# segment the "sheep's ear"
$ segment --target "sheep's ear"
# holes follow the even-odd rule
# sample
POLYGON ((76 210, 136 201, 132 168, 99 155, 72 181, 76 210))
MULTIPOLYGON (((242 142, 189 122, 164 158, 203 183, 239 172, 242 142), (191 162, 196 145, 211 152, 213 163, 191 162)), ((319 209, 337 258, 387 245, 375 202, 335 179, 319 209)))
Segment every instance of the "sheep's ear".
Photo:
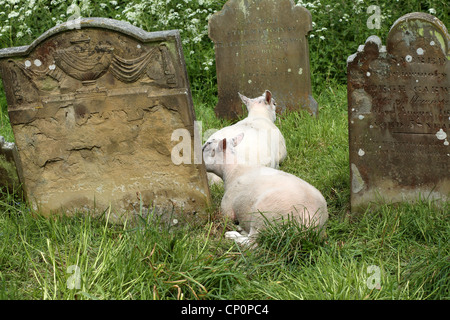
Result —
POLYGON ((226 138, 222 139, 218 144, 218 151, 221 152, 221 151, 225 152, 226 148, 226 138))
POLYGON ((265 93, 265 99, 266 103, 270 105, 271 99, 272 99, 272 95, 270 91, 268 90, 266 90, 265 93))
POLYGON ((232 139, 232 143, 235 148, 238 144, 240 144, 243 139, 244 135, 244 132, 241 133, 232 139))
POLYGON ((250 103, 250 99, 243 95, 238 92, 238 94, 243 103, 246 105, 247 109, 248 111, 249 109, 250 103))
POLYGON ((272 99, 272 110, 275 111, 276 111, 277 106, 276 103, 275 99, 272 99))

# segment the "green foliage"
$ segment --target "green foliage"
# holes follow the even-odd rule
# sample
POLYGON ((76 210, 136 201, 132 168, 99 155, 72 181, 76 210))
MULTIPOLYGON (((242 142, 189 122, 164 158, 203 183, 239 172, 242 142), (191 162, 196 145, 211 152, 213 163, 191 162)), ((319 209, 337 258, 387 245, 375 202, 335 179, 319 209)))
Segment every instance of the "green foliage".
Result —
POLYGON ((242 275, 237 272, 239 255, 232 251, 233 243, 225 243, 223 238, 212 234, 216 231, 211 223, 200 226, 189 226, 190 233, 183 229, 173 230, 163 225, 156 216, 151 215, 132 226, 117 226, 108 223, 109 211, 102 217, 83 216, 48 218, 37 215, 32 216, 26 204, 13 203, 11 197, 0 201, 0 234, 2 238, 2 245, 0 249, 0 298, 7 299, 15 298, 26 299, 203 299, 220 298, 223 293, 231 290, 230 286, 241 281, 242 275))
POLYGON ((11 142, 15 141, 14 140, 14 139, 11 126, 10 125, 9 116, 8 116, 6 99, 3 88, 3 84, 0 82, 0 136, 4 137, 6 141, 11 142))
POLYGON ((200 95, 203 100, 211 102, 211 97, 217 95, 215 68, 215 60, 213 44, 209 39, 207 23, 210 15, 221 9, 226 0, 214 1, 210 0, 184 1, 167 0, 97 1, 82 0, 69 2, 64 0, 0 0, 0 43, 0 48, 24 45, 28 45, 45 31, 61 23, 81 17, 103 17, 126 21, 147 31, 155 31, 176 29, 180 30, 187 69, 190 78, 192 90, 200 95))
POLYGON ((278 223, 268 222, 268 227, 259 237, 260 245, 255 249, 248 250, 224 239, 224 232, 229 229, 226 222, 217 219, 201 224, 189 225, 176 229, 166 226, 155 216, 149 215, 132 225, 119 226, 108 223, 109 211, 100 217, 84 216, 46 218, 31 213, 27 203, 19 203, 11 196, 3 195, 0 201, 0 299, 254 299, 449 299, 450 233, 448 206, 441 207, 432 202, 420 201, 414 204, 385 205, 359 216, 350 218, 344 213, 333 212, 327 228, 327 238, 318 237, 316 233, 306 231, 293 221, 287 220, 278 223), (369 288, 370 265, 380 269, 380 288, 369 288), (423 238, 425 232, 417 231, 419 224, 435 232, 423 238), (79 287, 73 282, 76 268, 79 273, 79 287))
POLYGON ((449 6, 447 0, 411 1, 398 0, 394 1, 372 1, 364 0, 346 1, 342 0, 334 1, 325 1, 321 0, 307 1, 299 0, 295 2, 305 7, 311 12, 313 23, 313 29, 309 35, 309 41, 311 68, 311 73, 313 88, 322 90, 322 84, 327 82, 331 79, 335 79, 342 84, 346 84, 347 80, 346 69, 346 63, 347 57, 356 52, 359 45, 364 44, 366 39, 373 34, 379 36, 383 44, 386 44, 386 38, 390 28, 396 20, 407 13, 416 12, 431 13, 442 21, 444 25, 449 26, 449 6), (379 29, 375 28, 370 29, 366 26, 368 19, 373 15, 374 11, 367 12, 370 5, 380 6, 381 22, 379 29))
POLYGON ((313 229, 307 228, 291 217, 283 218, 276 221, 272 221, 265 218, 265 228, 260 231, 257 238, 258 245, 256 249, 261 256, 266 260, 284 261, 288 264, 292 264, 301 263, 302 260, 308 260, 311 256, 312 252, 319 249, 325 242, 319 231, 313 229))

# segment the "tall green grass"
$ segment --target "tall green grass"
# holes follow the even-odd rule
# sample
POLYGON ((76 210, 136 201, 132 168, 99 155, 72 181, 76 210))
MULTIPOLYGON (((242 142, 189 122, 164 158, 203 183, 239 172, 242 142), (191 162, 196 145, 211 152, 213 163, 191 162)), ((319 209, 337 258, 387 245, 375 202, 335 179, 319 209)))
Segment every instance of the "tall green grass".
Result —
POLYGON ((26 206, 11 205, 3 199, 0 206, 10 208, 0 215, 2 244, 0 255, 0 298, 5 299, 189 299, 220 298, 224 292, 229 292, 243 277, 237 272, 239 256, 232 243, 225 242, 211 222, 200 226, 190 226, 190 229, 172 229, 163 226, 155 215, 141 220, 132 227, 108 224, 109 211, 102 217, 93 218, 89 216, 59 217, 52 219, 30 215, 26 206))
POLYGON ((223 190, 220 186, 212 188, 213 208, 208 218, 175 228, 161 224, 156 216, 149 215, 133 224, 115 225, 108 223, 108 211, 99 217, 84 216, 44 218, 30 212, 30 207, 9 195, 0 196, 0 298, 7 299, 449 299, 450 237, 449 204, 438 205, 424 198, 413 204, 383 204, 358 216, 349 214, 348 155, 345 109, 345 87, 337 85, 322 92, 317 98, 320 106, 320 117, 312 118, 305 112, 285 114, 279 123, 286 138, 289 156, 281 168, 303 178, 319 188, 327 199, 330 216, 327 227, 327 237, 323 239, 302 231, 299 226, 287 221, 282 225, 270 224, 260 238, 260 244, 256 249, 248 250, 224 238, 224 232, 236 228, 232 223, 223 220, 218 211, 223 190), (380 273, 380 289, 370 287, 371 266, 375 266, 380 273), (74 280, 75 267, 80 273, 80 288, 71 288, 67 281, 74 280))
POLYGON ((449 207, 438 207, 433 203, 422 201, 414 204, 386 205, 358 217, 333 212, 328 226, 325 240, 312 233, 306 234, 295 223, 287 221, 282 225, 270 224, 260 236, 260 244, 256 249, 248 250, 224 239, 224 231, 232 227, 218 218, 202 224, 186 226, 180 229, 171 229, 163 225, 152 215, 132 227, 108 224, 108 212, 102 217, 95 218, 88 216, 46 218, 30 215, 27 205, 14 204, 12 198, 0 200, 1 209, 0 220, 2 244, 0 251, 0 299, 449 299, 450 249, 448 243, 450 232, 448 221, 449 207), (371 265, 379 269, 379 289, 369 287, 371 265), (79 273, 79 287, 74 286, 76 278, 75 267, 79 273))

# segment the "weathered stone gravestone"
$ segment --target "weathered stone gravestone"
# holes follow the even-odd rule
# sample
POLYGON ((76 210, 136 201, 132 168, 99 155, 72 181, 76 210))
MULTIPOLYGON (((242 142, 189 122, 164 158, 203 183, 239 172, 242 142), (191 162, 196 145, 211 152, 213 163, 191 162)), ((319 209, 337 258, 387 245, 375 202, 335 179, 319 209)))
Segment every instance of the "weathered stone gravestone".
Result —
POLYGON ((66 24, 52 28, 28 46, 0 50, 0 68, 7 99, 9 115, 23 171, 25 194, 34 207, 46 215, 63 209, 67 212, 93 210, 101 213, 111 205, 112 218, 126 217, 129 213, 140 212, 141 205, 157 212, 191 213, 204 208, 210 200, 204 164, 174 164, 171 159, 171 150, 176 142, 170 140, 174 129, 185 128, 194 136, 194 114, 191 95, 178 31, 170 31, 149 33, 123 22, 99 18, 81 19, 78 30, 66 24))
POLYGON ((317 103, 311 95, 311 86, 307 34, 312 28, 311 14, 306 8, 295 6, 292 0, 229 0, 220 12, 215 13, 209 20, 209 37, 215 42, 216 68, 218 87, 218 103, 215 110, 218 116, 231 119, 236 118, 243 113, 241 101, 237 92, 250 97, 258 96, 267 89, 273 93, 281 112, 286 109, 295 110, 306 107, 312 114, 317 114, 317 103))
POLYGON ((393 25, 387 37, 387 47, 381 45, 381 40, 375 36, 369 37, 364 45, 359 48, 357 53, 348 58, 348 101, 351 190, 351 205, 354 212, 365 209, 370 202, 385 201, 389 202, 414 201, 420 197, 424 198, 445 200, 450 198, 450 75, 449 33, 441 21, 430 15, 422 13, 412 13, 399 18, 393 25))
POLYGON ((16 167, 16 161, 18 157, 16 148, 14 143, 6 142, 3 136, 0 136, 0 192, 7 192, 11 194, 16 192, 20 190, 20 181, 18 171, 16 167))

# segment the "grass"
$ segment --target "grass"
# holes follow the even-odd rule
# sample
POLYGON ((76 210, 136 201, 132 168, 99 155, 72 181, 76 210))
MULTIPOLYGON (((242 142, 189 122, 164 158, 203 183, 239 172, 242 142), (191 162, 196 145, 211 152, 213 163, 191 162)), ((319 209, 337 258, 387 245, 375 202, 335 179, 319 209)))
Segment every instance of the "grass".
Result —
MULTIPOLYGON (((283 170, 293 173, 316 185, 327 198, 330 214, 326 239, 321 239, 312 234, 304 233, 299 226, 287 220, 284 225, 270 224, 259 240, 261 244, 256 250, 247 250, 224 238, 224 232, 234 227, 219 216, 217 211, 223 191, 220 187, 212 188, 213 206, 209 219, 177 228, 166 227, 151 216, 135 225, 118 226, 108 223, 108 211, 101 217, 82 216, 47 219, 30 213, 29 207, 10 194, 0 198, 0 299, 275 299, 449 299, 450 244, 449 204, 440 207, 424 198, 413 204, 384 204, 356 217, 348 213, 349 195, 348 156, 345 86, 334 85, 316 96, 321 107, 319 118, 312 118, 305 112, 287 114, 280 118, 279 124, 286 138, 289 156, 282 166, 283 170), (371 288, 367 284, 371 275, 369 266, 376 266, 379 271, 381 289, 371 288), (76 268, 80 274, 80 288, 72 287, 76 268)), ((200 105, 196 116, 213 126, 218 123, 207 118, 210 112, 200 105)))
MULTIPOLYGON (((283 226, 275 225, 261 235, 261 245, 256 250, 246 251, 223 238, 225 224, 219 220, 175 230, 163 229, 158 222, 150 218, 133 227, 108 225, 107 216, 98 219, 87 216, 49 219, 29 215, 26 206, 11 206, 1 216, 0 299, 448 299, 450 285, 448 275, 450 264, 448 239, 449 235, 448 216, 449 208, 438 208, 432 203, 420 202, 413 205, 403 204, 399 206, 386 205, 374 211, 353 219, 334 213, 329 223, 326 240, 319 240, 313 234, 307 237, 296 231, 297 226, 287 223, 283 226), (370 289, 367 283, 370 276, 369 265, 380 269, 380 289, 370 289), (68 283, 74 275, 69 266, 76 266, 80 273, 80 288, 71 288, 68 283)), ((1 204, 3 208, 8 206, 4 199, 1 204)))
MULTIPOLYGON (((313 94, 319 105, 319 117, 314 118, 304 111, 286 113, 276 120, 286 140, 289 157, 281 164, 281 169, 296 175, 316 186, 326 197, 330 216, 327 227, 327 238, 321 239, 290 220, 280 224, 269 224, 259 239, 260 244, 255 250, 247 250, 224 238, 224 232, 235 228, 218 214, 218 210, 223 192, 221 187, 212 187, 213 202, 209 216, 202 220, 174 227, 163 225, 156 216, 149 215, 133 224, 117 225, 109 223, 109 211, 98 217, 84 216, 44 218, 34 211, 15 194, 0 194, 0 299, 113 299, 128 300, 151 299, 159 300, 246 299, 355 299, 450 300, 450 202, 439 205, 423 197, 415 203, 385 204, 370 208, 364 214, 352 215, 349 211, 350 184, 348 162, 347 98, 345 60, 371 34, 378 34, 385 44, 387 31, 394 21, 406 12, 435 10, 437 15, 448 27, 448 2, 443 0, 390 2, 379 1, 383 16, 382 29, 370 30, 364 28, 368 15, 364 12, 370 1, 308 1, 308 7, 316 24, 309 39, 313 89, 313 94)), ((159 1, 110 1, 103 6, 87 1, 80 3, 82 16, 100 16, 126 20, 149 31, 177 28, 182 29, 183 46, 192 90, 197 120, 202 121, 203 129, 220 128, 231 123, 216 118, 213 109, 218 100, 212 44, 206 37, 206 17, 221 8, 224 1, 192 1, 177 9, 178 4, 159 1), (202 34, 196 41, 188 38, 195 34, 202 34)), ((0 0, 6 13, 0 16, 0 47, 27 45, 44 31, 70 15, 66 1, 38 2, 33 6, 25 0, 14 6, 0 0)), ((0 132, 9 142, 14 140, 7 113, 6 97, 0 83, 0 132)))

